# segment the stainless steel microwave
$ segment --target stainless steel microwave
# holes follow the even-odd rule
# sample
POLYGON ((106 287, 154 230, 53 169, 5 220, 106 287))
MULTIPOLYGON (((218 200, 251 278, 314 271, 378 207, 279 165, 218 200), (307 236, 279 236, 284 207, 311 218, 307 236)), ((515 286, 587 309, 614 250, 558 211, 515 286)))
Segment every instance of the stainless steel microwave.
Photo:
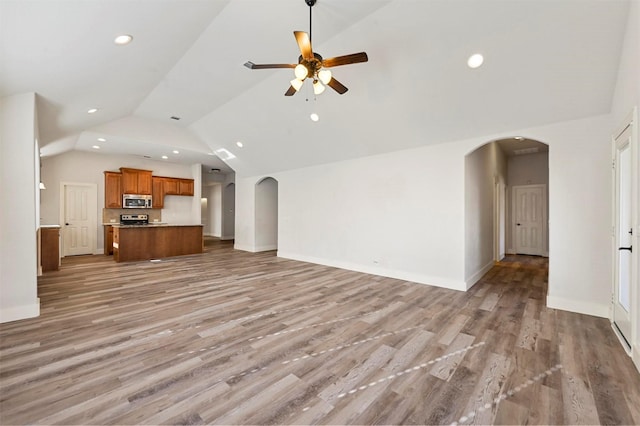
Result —
POLYGON ((124 194, 123 199, 122 208, 136 208, 141 209, 148 208, 152 208, 152 195, 144 195, 124 194))

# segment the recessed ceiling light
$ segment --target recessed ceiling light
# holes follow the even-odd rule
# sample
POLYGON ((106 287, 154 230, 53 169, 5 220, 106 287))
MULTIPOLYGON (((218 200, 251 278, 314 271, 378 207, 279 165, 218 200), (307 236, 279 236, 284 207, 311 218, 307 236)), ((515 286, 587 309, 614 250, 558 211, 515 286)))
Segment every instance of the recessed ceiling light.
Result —
POLYGON ((173 150, 174 155, 175 154, 179 154, 179 151, 177 150, 173 150))
POLYGON ((513 138, 516 140, 521 141, 525 138, 524 137, 518 136, 513 138))
POLYGON ((106 142, 106 139, 101 137, 101 138, 96 139, 100 142, 106 142))
POLYGON ((241 141, 237 141, 236 144, 239 148, 242 148, 243 147, 243 143, 241 141))
POLYGON ((100 146, 97 145, 93 145, 92 148, 95 149, 100 149, 100 146))
POLYGON ((160 158, 164 159, 168 159, 168 156, 164 155, 160 158))
POLYGON ((92 114, 98 111, 98 109, 96 108, 92 108, 88 110, 87 113, 92 114))
POLYGON ((478 53, 476 53, 469 57, 468 61, 467 63, 469 67, 474 69, 480 67, 483 63, 484 59, 482 55, 478 53))
POLYGON ((131 42, 133 38, 131 35, 129 35, 123 34, 125 35, 121 35, 117 36, 114 40, 114 43, 118 45, 125 45, 131 42))
POLYGON ((315 122, 317 122, 319 119, 319 115, 316 113, 311 113, 310 115, 310 119, 315 122))

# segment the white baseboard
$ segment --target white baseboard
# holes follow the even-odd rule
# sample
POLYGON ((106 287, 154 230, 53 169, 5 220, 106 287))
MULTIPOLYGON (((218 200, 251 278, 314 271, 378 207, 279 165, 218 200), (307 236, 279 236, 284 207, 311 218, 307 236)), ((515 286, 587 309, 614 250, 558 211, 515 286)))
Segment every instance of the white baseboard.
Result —
POLYGON ((557 297, 549 295, 547 297, 547 307, 557 309, 583 314, 605 318, 609 318, 609 308, 608 304, 579 301, 557 297))
POLYGON ((467 280, 465 284, 466 290, 470 289, 470 288, 478 282, 494 265, 494 261, 491 261, 488 263, 468 279, 467 280))
POLYGON ((251 252, 253 253, 267 251, 277 250, 277 245, 254 246, 251 246, 235 244, 234 249, 251 252))
POLYGON ((364 273, 392 278, 428 285, 461 291, 466 291, 466 287, 464 282, 442 277, 436 277, 402 271, 381 267, 369 266, 348 262, 339 261, 302 255, 280 251, 277 252, 278 257, 328 266, 364 273))
POLYGON ((0 309, 0 323, 2 323, 30 318, 38 317, 40 314, 40 300, 38 297, 36 303, 32 304, 0 309))
POLYGON ((221 236, 220 239, 223 240, 232 240, 236 237, 232 236, 221 236))

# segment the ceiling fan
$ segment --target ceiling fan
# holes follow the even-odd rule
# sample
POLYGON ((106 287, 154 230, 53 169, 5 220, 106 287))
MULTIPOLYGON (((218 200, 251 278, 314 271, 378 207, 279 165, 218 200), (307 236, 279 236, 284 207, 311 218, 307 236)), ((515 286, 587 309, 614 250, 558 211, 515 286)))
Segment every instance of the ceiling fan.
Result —
POLYGON ((285 96, 292 96, 301 88, 305 79, 308 78, 312 79, 313 83, 314 94, 318 95, 325 90, 324 84, 330 87, 340 94, 347 92, 348 88, 333 77, 331 72, 328 68, 344 65, 369 61, 366 53, 362 52, 325 59, 320 55, 312 51, 311 40, 312 8, 315 4, 317 0, 304 0, 309 7, 309 33, 301 31, 294 31, 295 38, 301 53, 296 64, 256 64, 250 61, 243 64, 250 69, 293 68, 296 78, 291 80, 289 89, 285 92, 285 96))

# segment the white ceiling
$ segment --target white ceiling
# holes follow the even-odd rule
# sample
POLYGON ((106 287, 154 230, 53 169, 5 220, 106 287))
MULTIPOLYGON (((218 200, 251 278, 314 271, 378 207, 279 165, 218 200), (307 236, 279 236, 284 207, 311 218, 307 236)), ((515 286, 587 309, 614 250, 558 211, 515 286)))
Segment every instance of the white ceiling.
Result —
POLYGON ((396 150, 515 130, 526 127, 609 113, 629 5, 627 0, 319 0, 313 9, 313 48, 325 58, 366 50, 370 62, 333 68, 334 76, 351 89, 342 97, 329 89, 314 100, 307 84, 295 97, 283 97, 293 76, 291 70, 249 70, 242 65, 248 60, 258 63, 294 63, 299 55, 292 31, 309 29, 309 12, 304 0, 0 0, 0 96, 29 92, 37 92, 42 155, 52 155, 72 149, 150 156, 155 159, 175 149, 181 151, 169 161, 196 162, 249 175, 261 174, 396 150), (473 71, 466 66, 466 58, 477 51, 485 55, 485 65, 473 71), (112 39, 122 33, 134 35, 133 43, 117 47, 112 39), (311 122, 307 116, 314 110, 321 116, 319 123, 311 122), (92 107, 100 108, 94 115, 85 112, 92 107), (222 149, 224 162, 213 153, 222 149), (101 136, 108 142, 95 142, 101 136))

